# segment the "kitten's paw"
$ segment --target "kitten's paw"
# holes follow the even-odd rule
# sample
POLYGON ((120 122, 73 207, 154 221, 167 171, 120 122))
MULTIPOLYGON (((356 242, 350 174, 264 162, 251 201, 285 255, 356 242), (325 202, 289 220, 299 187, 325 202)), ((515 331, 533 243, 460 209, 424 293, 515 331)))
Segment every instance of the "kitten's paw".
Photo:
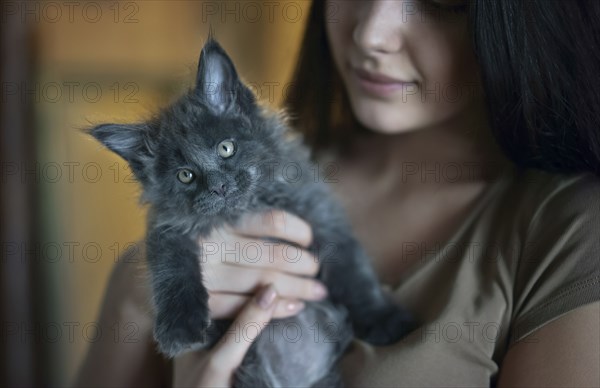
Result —
POLYGON ((172 358, 184 352, 202 348, 207 341, 207 329, 210 324, 209 314, 194 313, 196 314, 190 314, 178 320, 174 320, 173 317, 166 314, 159 315, 156 320, 154 328, 154 337, 158 344, 159 351, 168 357, 172 358))
POLYGON ((356 332, 358 337, 374 345, 380 346, 392 344, 397 342, 409 333, 418 327, 418 323, 408 311, 398 306, 390 305, 389 307, 374 314, 370 314, 368 319, 357 324, 356 332))

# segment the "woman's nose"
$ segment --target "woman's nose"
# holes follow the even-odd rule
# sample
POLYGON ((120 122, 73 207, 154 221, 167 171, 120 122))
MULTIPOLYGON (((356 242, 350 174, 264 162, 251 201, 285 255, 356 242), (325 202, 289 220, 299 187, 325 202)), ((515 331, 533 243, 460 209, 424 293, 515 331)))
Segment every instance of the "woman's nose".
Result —
POLYGON ((404 0, 362 0, 360 6, 360 10, 358 14, 358 19, 353 31, 353 39, 356 45, 366 52, 392 53, 400 51, 403 45, 403 39, 400 26, 405 17, 403 14, 404 0))

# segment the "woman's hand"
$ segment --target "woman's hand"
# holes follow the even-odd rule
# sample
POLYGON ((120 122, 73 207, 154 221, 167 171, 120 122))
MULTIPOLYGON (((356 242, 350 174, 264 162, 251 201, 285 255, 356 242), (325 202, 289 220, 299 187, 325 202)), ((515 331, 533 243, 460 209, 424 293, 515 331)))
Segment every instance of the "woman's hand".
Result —
POLYGON ((218 229, 198 242, 202 251, 200 262, 204 283, 208 290, 211 319, 236 318, 227 334, 210 350, 186 353, 174 360, 174 387, 230 386, 234 371, 241 363, 248 349, 258 334, 254 327, 264 328, 271 318, 282 318, 297 314, 304 306, 303 300, 321 300, 327 293, 325 286, 313 278, 319 271, 319 262, 306 249, 312 242, 312 230, 308 224, 294 215, 280 211, 271 211, 261 214, 245 215, 235 227, 228 226, 218 229), (270 242, 267 238, 274 238, 292 243, 270 242))
POLYGON ((304 306, 303 300, 319 300, 326 296, 327 291, 323 284, 313 278, 319 270, 319 263, 306 249, 312 241, 312 230, 308 224, 294 215, 281 211, 270 211, 265 213, 247 215, 242 218, 236 227, 226 227, 215 230, 210 236, 202 239, 199 243, 202 249, 201 264, 204 282, 209 292, 209 306, 212 319, 229 318, 234 317, 255 291, 266 284, 273 284, 279 296, 273 317, 280 318, 297 314, 304 306), (268 242, 264 238, 274 238, 292 243, 298 246, 279 242, 268 242))
POLYGON ((259 291, 243 308, 227 332, 211 350, 186 353, 176 359, 174 373, 174 387, 228 387, 232 385, 232 378, 235 370, 241 363, 251 344, 273 316, 278 300, 276 291, 273 285, 268 285, 259 291))

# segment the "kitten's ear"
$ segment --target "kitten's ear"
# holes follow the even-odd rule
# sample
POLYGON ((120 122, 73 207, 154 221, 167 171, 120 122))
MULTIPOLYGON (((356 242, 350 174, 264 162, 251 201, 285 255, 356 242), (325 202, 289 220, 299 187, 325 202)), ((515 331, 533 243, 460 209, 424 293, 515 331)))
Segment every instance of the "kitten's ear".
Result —
POLYGON ((117 154, 127 161, 136 176, 140 181, 144 181, 147 176, 145 169, 148 165, 148 163, 154 156, 151 144, 150 129, 145 125, 123 124, 102 124, 88 130, 88 133, 98 140, 109 149, 117 154))
POLYGON ((202 50, 199 61, 196 83, 196 91, 206 105, 214 111, 219 114, 223 113, 231 109, 239 108, 248 113, 254 110, 256 102, 254 95, 250 89, 243 85, 230 58, 219 44, 210 36, 202 50))

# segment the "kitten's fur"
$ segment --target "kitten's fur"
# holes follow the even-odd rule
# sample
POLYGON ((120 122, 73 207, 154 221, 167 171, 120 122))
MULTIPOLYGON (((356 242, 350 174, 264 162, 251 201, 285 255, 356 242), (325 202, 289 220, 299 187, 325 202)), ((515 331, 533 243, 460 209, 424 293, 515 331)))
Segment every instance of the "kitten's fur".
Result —
POLYGON ((91 134, 127 161, 143 188, 143 200, 150 204, 146 241, 156 317, 154 335, 161 352, 170 357, 195 348, 213 345, 232 321, 211 321, 198 258, 203 254, 197 244, 198 236, 206 236, 215 228, 227 223, 234 224, 243 213, 280 209, 296 214, 312 225, 314 238, 309 251, 323 259, 318 277, 327 287, 330 295, 327 301, 307 303, 305 309, 296 316, 271 322, 252 346, 235 377, 235 386, 307 386, 340 385, 341 381, 334 365, 354 334, 374 344, 387 344, 398 340, 412 327, 409 314, 386 298, 379 285, 364 250, 353 236, 341 209, 333 199, 325 184, 315 181, 308 151, 299 140, 288 137, 289 130, 280 118, 259 108, 251 91, 242 84, 230 59, 217 42, 210 38, 201 52, 196 86, 152 120, 139 125, 105 124, 91 129, 91 134), (236 153, 225 159, 217 153, 216 146, 226 138, 235 141, 236 153), (293 164, 301 173, 301 179, 287 179, 283 169, 293 164), (183 168, 193 171, 196 178, 186 185, 177 176, 183 168))

